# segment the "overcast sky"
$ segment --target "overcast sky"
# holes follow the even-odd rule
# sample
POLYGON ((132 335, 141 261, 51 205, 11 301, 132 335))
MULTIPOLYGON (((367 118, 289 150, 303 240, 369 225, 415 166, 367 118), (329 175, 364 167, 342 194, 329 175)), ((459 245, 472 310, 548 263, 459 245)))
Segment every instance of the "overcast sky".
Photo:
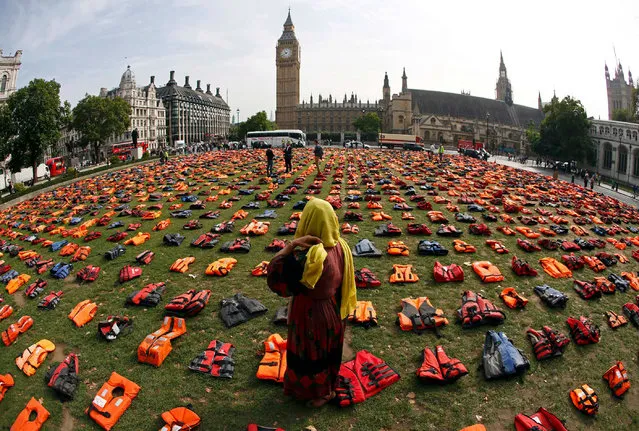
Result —
POLYGON ((0 46, 6 55, 18 49, 24 50, 18 87, 37 77, 56 80, 62 84, 61 97, 74 104, 86 94, 98 94, 100 87, 115 88, 128 64, 133 69, 139 86, 148 83, 150 75, 156 75, 156 84, 166 84, 172 69, 181 86, 187 74, 194 86, 197 79, 220 88, 235 114, 238 108, 242 120, 260 110, 275 111, 275 47, 289 8, 302 49, 301 78, 302 98, 333 95, 341 101, 345 93, 356 92, 362 101, 381 99, 384 72, 388 71, 392 92, 400 91, 402 67, 406 67, 409 87, 458 93, 463 90, 475 96, 494 98, 501 48, 512 85, 515 103, 536 107, 538 90, 546 102, 555 90, 558 96, 571 95, 581 100, 590 116, 608 118, 604 68, 606 61, 614 74, 614 48, 627 76, 629 68, 639 78, 639 4, 634 0, 563 0, 524 2, 501 1, 341 0, 0 0, 0 46))

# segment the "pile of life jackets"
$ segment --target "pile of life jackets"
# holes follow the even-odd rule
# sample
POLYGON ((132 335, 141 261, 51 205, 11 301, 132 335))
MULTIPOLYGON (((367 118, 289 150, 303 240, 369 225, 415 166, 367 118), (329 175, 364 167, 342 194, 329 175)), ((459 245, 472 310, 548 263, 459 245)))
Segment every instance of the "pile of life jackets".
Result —
POLYGON ((469 373, 466 368, 458 359, 448 357, 442 346, 438 345, 434 351, 426 346, 422 355, 423 360, 421 365, 416 372, 417 376, 423 381, 427 383, 452 383, 469 373))
POLYGON ((515 416, 514 423, 516 431, 568 431, 563 422, 553 414, 544 408, 542 407, 535 413, 531 415, 527 415, 520 413, 515 416))
POLYGON ((539 361, 562 355, 566 347, 571 341, 562 333, 553 329, 548 326, 543 326, 542 330, 538 331, 532 328, 528 328, 526 332, 528 338, 532 345, 536 357, 539 361))
POLYGON ((205 275, 218 276, 225 276, 229 274, 233 267, 237 264, 237 260, 233 258, 221 258, 208 265, 205 271, 205 275))
POLYGON ((272 380, 281 384, 284 380, 284 376, 287 368, 287 357, 286 353, 287 347, 287 340, 283 339, 278 333, 274 334, 271 334, 264 343, 264 355, 258 367, 256 375, 258 379, 267 380, 272 380))
POLYGON ((189 366, 190 370, 222 378, 233 378, 234 370, 235 363, 232 357, 235 350, 235 348, 232 344, 223 342, 218 340, 212 340, 209 344, 206 350, 193 359, 189 366))
POLYGON ((381 282, 376 276, 370 269, 364 267, 359 270, 355 270, 355 280, 357 288, 375 288, 381 286, 381 282))
POLYGON ((434 265, 433 274, 436 282, 441 282, 464 281, 464 273, 462 267, 454 263, 448 266, 444 266, 437 260, 434 265))
POLYGON ((575 389, 570 392, 570 397, 573 404, 578 410, 588 415, 596 415, 598 411, 599 405, 598 401, 598 397, 596 393, 591 387, 585 384, 575 389))
POLYGON ((162 413, 161 417, 165 424, 159 431, 187 431, 200 429, 201 421, 200 417, 193 411, 186 407, 178 407, 162 413))
POLYGON ((625 393, 630 389, 630 383, 628 375, 624 365, 621 361, 619 361, 606 371, 603 376, 603 379, 607 381, 609 387, 615 396, 621 399, 625 393))
POLYGON ((485 378, 488 380, 523 374, 529 369, 530 365, 529 361, 520 349, 516 348, 503 332, 487 331, 482 358, 482 364, 485 378))
MULTIPOLYGON (((6 330, 2 332, 2 340, 5 346, 9 346, 14 343, 17 338, 20 334, 24 333, 33 326, 34 320, 29 316, 21 316, 17 322, 10 325, 6 330)), ((9 305, 4 307, 9 307, 8 310, 11 310, 7 316, 11 314, 13 309, 9 305)), ((3 307, 3 310, 7 310, 7 309, 3 307)))
POLYGON ((97 312, 98 307, 96 303, 89 300, 84 300, 77 304, 68 315, 68 318, 72 320, 77 327, 81 327, 90 322, 94 317, 97 312))
POLYGON ((246 297, 239 292, 232 297, 223 299, 221 302, 220 317, 228 329, 243 323, 266 312, 267 308, 257 300, 246 297))
POLYGON ((505 319, 505 314, 499 309, 492 304, 492 302, 486 299, 480 294, 469 291, 465 291, 462 296, 462 303, 461 308, 457 310, 458 318, 461 320, 462 328, 470 328, 485 324, 501 324, 505 319))
POLYGON ((165 306, 166 314, 184 317, 191 317, 196 315, 207 305, 211 295, 211 291, 207 289, 199 291, 192 289, 175 297, 165 306))
POLYGON ((411 298, 406 298, 402 299, 400 304, 402 309, 398 314, 397 323, 403 331, 411 331, 419 333, 429 329, 434 329, 438 334, 438 328, 448 324, 448 320, 444 316, 443 310, 435 308, 431 303, 428 297, 420 297, 415 299, 411 298))
POLYGON ((64 400, 68 400, 73 399, 78 386, 79 380, 78 375, 79 371, 78 358, 75 353, 70 353, 63 361, 50 367, 45 375, 45 381, 47 382, 47 386, 51 388, 64 400))
POLYGON ((114 371, 109 378, 98 391, 91 404, 86 410, 85 413, 104 429, 110 431, 124 413, 130 406, 132 402, 137 396, 141 389, 139 385, 124 377, 114 371), (115 396, 116 388, 124 392, 121 396, 115 396))
POLYGON ((26 406, 18 415, 11 427, 9 431, 36 431, 40 430, 49 417, 50 415, 49 411, 44 408, 41 403, 32 397, 28 402, 26 406), (32 419, 31 419, 34 415, 36 416, 32 419))
POLYGON ((357 301, 355 309, 346 317, 351 322, 358 325, 362 326, 367 329, 378 324, 377 316, 376 311, 371 301, 357 301))
POLYGON ((599 327, 595 324, 590 319, 580 315, 579 320, 569 316, 566 322, 570 328, 571 335, 576 344, 583 345, 598 343, 600 338, 600 332, 599 327))
POLYGON ((393 272, 390 277, 390 283, 414 283, 420 280, 417 274, 413 272, 413 266, 409 264, 393 264, 393 272))
POLYGON ((400 379, 400 375, 381 359, 377 357, 365 350, 360 350, 356 355, 355 359, 341 364, 336 390, 336 400, 341 407, 344 407, 363 402, 367 399, 377 394, 400 379))
POLYGON ((504 278, 499 269, 493 264, 488 261, 480 261, 472 263, 472 267, 475 273, 479 276, 482 281, 486 283, 499 282, 503 281, 504 278))
POLYGON ((504 288, 500 294, 500 297, 509 308, 514 309, 523 309, 527 305, 528 301, 525 297, 521 296, 513 287, 504 288))
POLYGON ((189 265, 195 262, 195 257, 191 256, 190 256, 183 258, 179 258, 171 265, 170 270, 171 272, 175 272, 184 273, 189 270, 189 265))
POLYGON ((24 372, 25 375, 32 376, 44 361, 49 353, 55 351, 55 344, 46 339, 43 339, 25 349, 21 355, 16 358, 15 362, 17 367, 24 372))
POLYGON ((551 287, 546 284, 538 286, 534 287, 534 292, 540 297, 542 301, 552 308, 565 308, 567 302, 569 298, 563 293, 551 287))
POLYGON ((139 363, 147 363, 159 367, 170 353, 172 349, 171 341, 187 332, 185 320, 182 318, 165 316, 161 328, 148 335, 138 347, 137 354, 139 363))
POLYGON ((135 291, 127 297, 126 304, 131 305, 136 305, 148 307, 155 307, 159 302, 166 287, 164 282, 162 282, 145 285, 142 289, 135 291))

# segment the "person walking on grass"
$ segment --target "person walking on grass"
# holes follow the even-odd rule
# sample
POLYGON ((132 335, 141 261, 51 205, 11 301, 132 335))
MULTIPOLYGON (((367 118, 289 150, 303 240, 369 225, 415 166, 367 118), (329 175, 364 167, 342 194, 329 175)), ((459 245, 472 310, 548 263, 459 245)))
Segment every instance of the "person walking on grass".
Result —
POLYGON ((284 156, 286 173, 288 173, 292 171, 292 147, 293 149, 291 142, 288 142, 285 148, 284 149, 284 156))
POLYGON ((443 157, 445 150, 443 144, 444 143, 440 143, 439 150, 438 148, 439 158, 440 163, 443 159, 443 157))
POLYGON ((273 168, 274 154, 271 148, 267 148, 266 152, 267 162, 267 176, 272 176, 273 172, 273 168))
POLYGON ((320 407, 332 400, 335 396, 342 356, 344 337, 344 320, 355 308, 357 301, 353 259, 349 245, 340 235, 338 219, 331 205, 322 199, 314 198, 307 203, 299 221, 294 240, 273 257, 267 269, 267 284, 272 291, 281 297, 290 297, 288 317, 287 356, 287 367, 284 377, 284 393, 307 403, 308 407, 320 407))
POLYGON ((317 168, 317 172, 318 176, 321 172, 320 171, 320 163, 323 157, 323 149, 317 140, 316 139, 316 144, 314 149, 315 163, 317 168))
POLYGON ((595 179, 593 174, 590 178, 590 189, 593 190, 594 186, 595 179))
POLYGON ((584 188, 587 188, 588 186, 589 175, 587 171, 584 176, 584 188))
POLYGON ((638 186, 635 184, 634 183, 632 188, 633 194, 633 198, 636 198, 638 189, 638 186))

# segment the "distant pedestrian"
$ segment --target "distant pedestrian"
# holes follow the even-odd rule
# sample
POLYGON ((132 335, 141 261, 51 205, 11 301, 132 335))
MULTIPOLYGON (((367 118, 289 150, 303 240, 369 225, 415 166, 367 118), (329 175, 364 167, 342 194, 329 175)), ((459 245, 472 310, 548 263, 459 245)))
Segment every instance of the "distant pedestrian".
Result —
POLYGON ((584 188, 587 188, 588 184, 589 176, 590 175, 586 172, 583 178, 584 178, 584 188))
POLYGON ((575 177, 574 172, 571 176, 571 183, 574 184, 575 182, 575 177))
POLYGON ((316 139, 316 144, 314 150, 315 162, 317 169, 318 176, 320 173, 320 161, 322 160, 323 156, 323 149, 317 140, 316 139))
POLYGON ((594 188, 594 176, 595 175, 591 176, 590 181, 590 189, 593 190, 594 188))
POLYGON ((438 148, 439 158, 440 163, 443 159, 443 157, 445 150, 443 144, 444 143, 440 143, 439 150, 438 148))
POLYGON ((14 192, 14 188, 13 184, 11 180, 8 180, 8 186, 9 194, 13 194, 14 192))
POLYGON ((632 188, 633 194, 633 198, 636 198, 637 193, 638 189, 638 187, 635 183, 632 188))
POLYGON ((273 172, 273 166, 274 154, 271 148, 267 148, 266 152, 267 162, 267 176, 272 176, 273 172))
POLYGON ((292 171, 292 144, 289 142, 286 146, 284 150, 284 157, 285 163, 286 173, 288 173, 292 171))
POLYGON ((596 179, 599 186, 601 186, 601 174, 597 173, 596 174, 596 179))

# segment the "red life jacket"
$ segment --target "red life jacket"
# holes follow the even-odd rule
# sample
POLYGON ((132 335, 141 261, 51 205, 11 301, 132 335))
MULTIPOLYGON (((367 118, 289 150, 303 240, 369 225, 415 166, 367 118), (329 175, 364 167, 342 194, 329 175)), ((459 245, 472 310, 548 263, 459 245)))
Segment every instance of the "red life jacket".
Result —
POLYGON ((79 280, 82 281, 91 282, 96 281, 98 277, 100 272, 100 267, 91 265, 88 266, 78 271, 76 275, 79 280))
POLYGON ((159 431, 193 431, 199 429, 201 422, 200 417, 193 411, 186 407, 178 407, 162 413, 161 417, 165 424, 159 431))
POLYGON ((544 408, 539 408, 537 412, 530 416, 522 413, 517 414, 515 418, 515 423, 514 423, 516 431, 568 431, 561 420, 544 408))
POLYGON ((183 294, 174 297, 165 307, 167 314, 179 315, 181 316, 190 317, 199 313, 208 303, 211 293, 209 289, 200 291, 190 290, 183 294))
POLYGON ((425 348, 423 352, 423 360, 422 364, 416 373, 420 379, 428 383, 451 383, 469 373, 466 368, 457 358, 449 358, 445 352, 442 346, 436 346, 435 352, 429 348, 425 348))
POLYGON ((130 265, 127 265, 121 269, 119 275, 119 279, 121 283, 129 281, 142 275, 142 269, 139 267, 134 267, 130 265))
POLYGON ((215 377, 232 378, 234 373, 234 361, 232 357, 235 347, 230 343, 224 343, 218 340, 212 340, 205 351, 192 360, 189 366, 191 370, 211 375, 215 377))
POLYGON ((538 272, 531 266, 531 264, 522 259, 517 258, 516 256, 513 256, 511 260, 511 265, 514 272, 519 276, 537 276, 538 272))
POLYGON ((562 355, 565 348, 569 343, 570 341, 565 335, 547 326, 543 326, 542 330, 538 331, 532 328, 528 328, 526 332, 528 338, 532 345, 536 357, 539 361, 553 357, 562 355))
POLYGON ((469 328, 481 325, 486 323, 495 324, 503 323, 505 319, 505 314, 488 300, 481 295, 470 291, 465 291, 462 296, 462 307, 456 311, 462 324, 462 328, 469 328))
POLYGON ((366 268, 362 268, 361 270, 356 270, 355 274, 356 288, 375 288, 381 286, 381 282, 370 269, 366 268))
POLYGON ((340 369, 336 390, 336 399, 341 407, 347 406, 360 403, 380 392, 400 379, 400 375, 386 364, 383 360, 373 355, 369 352, 365 350, 361 350, 356 355, 355 359, 342 364, 340 369))
POLYGON ((600 331, 597 325, 596 325, 589 319, 581 315, 578 320, 570 316, 566 322, 569 325, 572 338, 579 345, 585 345, 599 342, 600 335, 600 331))
POLYGON ((464 273, 462 268, 458 265, 454 263, 448 266, 444 266, 438 261, 436 261, 433 270, 434 278, 436 282, 464 281, 464 273))
POLYGON ((619 361, 609 369, 603 374, 603 379, 607 381, 609 386, 613 393, 617 397, 623 397, 624 393, 631 387, 628 375, 624 366, 622 362, 619 361))

